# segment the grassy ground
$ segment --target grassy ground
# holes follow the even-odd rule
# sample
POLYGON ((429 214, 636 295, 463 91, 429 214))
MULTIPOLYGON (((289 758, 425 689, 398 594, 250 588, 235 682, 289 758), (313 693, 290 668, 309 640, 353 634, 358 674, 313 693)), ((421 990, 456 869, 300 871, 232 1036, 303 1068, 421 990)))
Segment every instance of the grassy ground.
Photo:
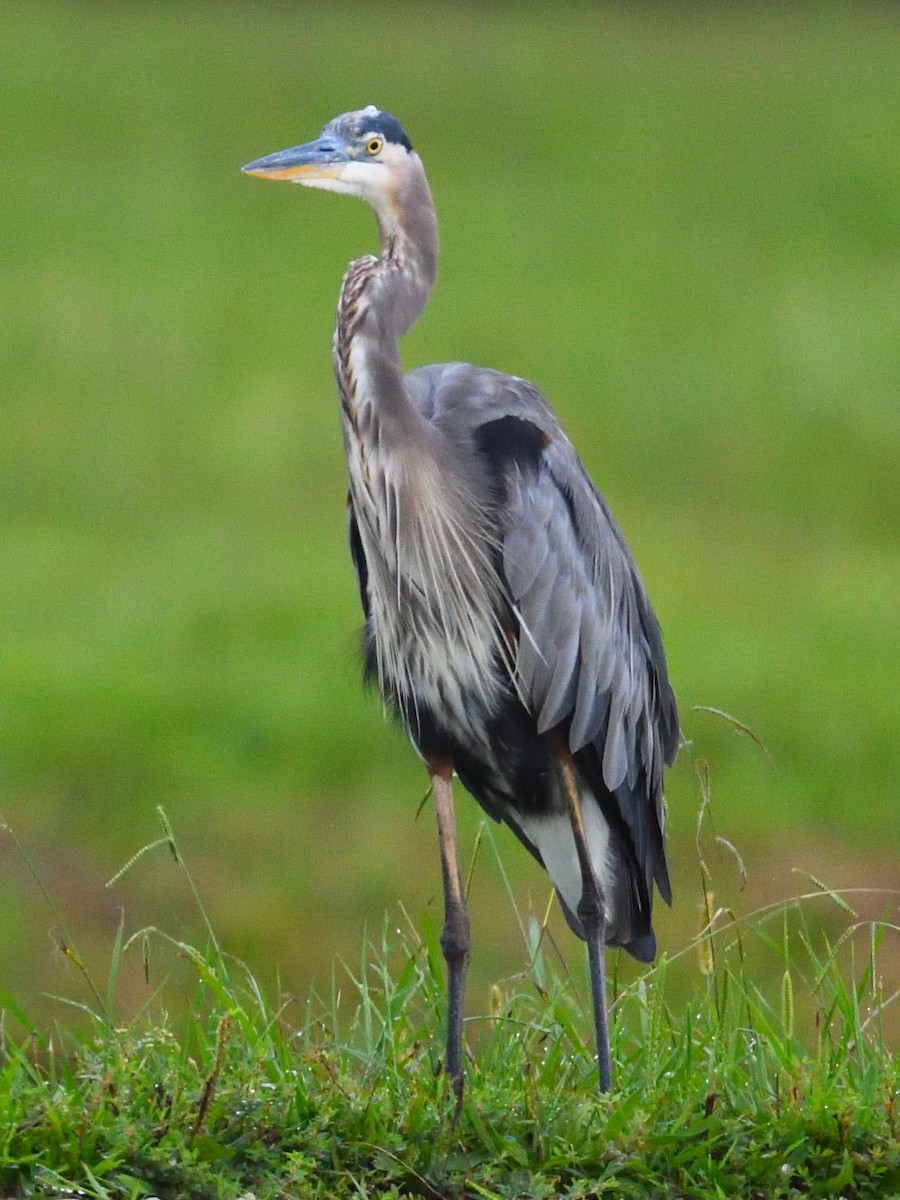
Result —
MULTIPOLYGON (((356 956, 364 924, 402 901, 415 915, 427 910, 438 882, 431 821, 412 817, 424 785, 418 763, 357 686, 356 599, 343 541, 344 476, 328 353, 333 306, 344 262, 373 245, 372 217, 358 204, 243 180, 240 163, 311 135, 334 113, 372 101, 399 113, 425 158, 439 207, 445 257, 433 306, 404 346, 408 364, 461 357, 533 377, 549 394, 628 534, 664 624, 686 732, 713 770, 720 832, 739 843, 749 868, 749 907, 794 894, 798 867, 836 887, 895 886, 900 822, 895 684, 897 544, 890 510, 896 472, 898 142, 892 83, 900 36, 892 11, 878 6, 417 8, 97 7, 35 2, 3 5, 4 219, 0 226, 0 360, 4 394, 0 465, 0 802, 95 970, 105 958, 124 905, 128 930, 153 921, 187 939, 197 932, 189 896, 145 862, 110 893, 102 884, 155 824, 154 805, 164 802, 195 854, 195 870, 222 939, 271 984, 276 970, 295 992, 327 984, 334 955, 356 956), (761 753, 695 704, 725 708, 750 724, 769 749, 761 753)), ((69 992, 71 961, 59 953, 54 921, 8 841, 0 839, 0 986, 39 1024, 57 1013, 41 992, 69 992)), ((475 873, 473 1004, 487 1006, 491 982, 520 967, 514 916, 496 903, 497 870, 489 861, 475 873)), ((697 926, 691 845, 698 796, 688 757, 671 775, 669 796, 678 906, 660 917, 662 945, 686 945, 697 926)), ((514 846, 503 852, 518 887, 543 912, 547 885, 514 846)), ((122 1000, 136 1007, 148 996, 139 973, 122 980, 122 1000)), ((475 806, 460 805, 468 853, 477 833, 475 806)))
MULTIPOLYGON (((900 1063, 885 1046, 879 959, 884 940, 900 930, 859 923, 846 898, 815 891, 796 903, 747 916, 710 912, 708 931, 686 950, 693 985, 689 1003, 672 1006, 668 978, 681 964, 668 956, 631 987, 614 982, 613 1046, 619 1084, 613 1098, 600 1097, 578 989, 545 926, 537 919, 522 928, 526 973, 492 992, 490 1008, 466 1025, 471 1054, 461 1107, 439 1071, 443 1006, 442 959, 433 923, 385 932, 366 946, 358 967, 342 968, 329 1001, 271 1003, 246 967, 222 952, 210 927, 204 952, 150 929, 115 941, 107 982, 99 988, 70 945, 91 1022, 90 1034, 77 1040, 66 1030, 18 1041, 0 1028, 0 1188, 6 1196, 81 1196, 101 1200, 311 1197, 415 1197, 432 1200, 568 1197, 764 1198, 829 1197, 882 1200, 900 1193, 900 1133, 896 1109, 900 1063), (147 960, 150 944, 157 961, 180 962, 194 982, 191 1011, 180 1033, 150 1015, 119 1023, 117 987, 121 965, 132 954, 147 960), (779 964, 779 988, 761 992, 751 964, 761 950, 779 964), (834 946, 821 937, 821 904, 838 909, 846 929, 834 946)), ((207 921, 196 889, 168 826, 150 856, 168 851, 207 921)))

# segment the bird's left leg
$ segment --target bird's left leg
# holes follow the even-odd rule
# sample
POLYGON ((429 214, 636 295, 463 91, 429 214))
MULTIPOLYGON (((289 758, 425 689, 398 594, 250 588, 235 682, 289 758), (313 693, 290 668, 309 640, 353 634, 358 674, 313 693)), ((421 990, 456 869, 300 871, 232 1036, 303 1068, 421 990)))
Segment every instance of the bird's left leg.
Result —
POLYGON ((452 792, 452 767, 447 763, 430 763, 432 789, 436 810, 444 890, 444 924, 440 939, 448 970, 448 999, 445 1071, 452 1081, 457 1097, 461 1101, 463 1086, 462 1041, 465 985, 469 958, 470 928, 463 881, 460 867, 452 792))
POLYGON ((582 816, 581 803, 574 762, 567 746, 559 744, 556 749, 582 878, 582 896, 577 911, 587 941, 601 1093, 611 1091, 613 1085, 608 1016, 605 953, 605 907, 599 882, 592 865, 582 816))

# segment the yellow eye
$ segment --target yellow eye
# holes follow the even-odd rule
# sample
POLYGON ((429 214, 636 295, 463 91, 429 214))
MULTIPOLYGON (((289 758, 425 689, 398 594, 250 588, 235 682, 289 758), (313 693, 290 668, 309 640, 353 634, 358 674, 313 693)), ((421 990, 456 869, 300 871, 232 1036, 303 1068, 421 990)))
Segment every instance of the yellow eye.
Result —
POLYGON ((372 156, 377 155, 382 150, 384 142, 380 136, 371 136, 366 143, 366 152, 372 156))

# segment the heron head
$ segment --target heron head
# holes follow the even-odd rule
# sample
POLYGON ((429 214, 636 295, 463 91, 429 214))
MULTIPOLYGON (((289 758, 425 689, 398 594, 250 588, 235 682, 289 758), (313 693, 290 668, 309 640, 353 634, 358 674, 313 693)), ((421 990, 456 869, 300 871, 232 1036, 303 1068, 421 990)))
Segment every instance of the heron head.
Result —
POLYGON ((241 168, 245 173, 267 179, 282 180, 360 197, 381 211, 390 203, 414 156, 411 144, 402 126, 395 117, 370 105, 364 109, 343 114, 330 121, 316 140, 265 156, 241 168))

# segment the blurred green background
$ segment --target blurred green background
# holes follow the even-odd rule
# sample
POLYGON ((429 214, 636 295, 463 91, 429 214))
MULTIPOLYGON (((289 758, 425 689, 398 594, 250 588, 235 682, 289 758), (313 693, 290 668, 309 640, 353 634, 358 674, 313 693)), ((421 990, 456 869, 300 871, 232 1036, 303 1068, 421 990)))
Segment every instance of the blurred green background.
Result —
MULTIPOLYGON (((533 378, 548 394, 626 532, 658 610, 691 751, 683 753, 667 787, 677 906, 658 919, 662 945, 677 950, 698 927, 694 756, 710 763, 716 830, 738 845, 750 871, 743 909, 807 889, 794 867, 840 887, 900 886, 897 477, 900 139, 895 95, 900 29, 894 6, 541 6, 72 5, 35 2, 2 6, 3 220, 0 229, 0 346, 3 400, 0 442, 0 805, 95 974, 102 977, 121 908, 129 931, 151 921, 177 936, 198 937, 199 922, 183 880, 165 853, 146 857, 111 891, 102 884, 160 829, 154 806, 166 807, 224 945, 288 989, 328 988, 336 956, 357 962, 365 928, 440 903, 431 809, 414 817, 426 783, 417 759, 360 686, 357 597, 344 541, 345 474, 329 355, 333 308, 346 261, 376 246, 373 216, 357 202, 242 178, 242 162, 313 136, 333 114, 373 102, 400 115, 427 166, 440 216, 443 252, 440 283, 426 316, 403 344, 407 364, 464 358, 533 378), (760 749, 694 705, 721 707, 748 724, 768 748, 760 749)), ((78 994, 46 904, 9 837, 0 840, 0 986, 36 1019, 59 1011, 40 993, 78 994)), ((484 1009, 487 984, 522 966, 524 952, 493 856, 481 855, 473 882, 474 1010, 484 1009)), ((545 908, 549 887, 511 838, 497 835, 521 907, 545 908)), ((467 856, 481 817, 465 798, 459 805, 467 856)), ((858 899, 863 912, 882 913, 885 896, 858 899)), ((148 994, 136 968, 126 1002, 148 994)))

